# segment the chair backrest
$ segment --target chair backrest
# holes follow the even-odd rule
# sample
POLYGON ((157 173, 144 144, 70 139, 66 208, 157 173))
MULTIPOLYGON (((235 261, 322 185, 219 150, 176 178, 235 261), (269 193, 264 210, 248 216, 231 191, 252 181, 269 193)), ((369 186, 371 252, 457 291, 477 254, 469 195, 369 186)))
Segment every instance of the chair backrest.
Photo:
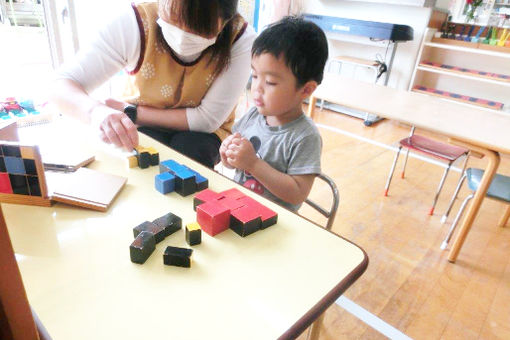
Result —
POLYGON ((328 176, 322 173, 315 177, 325 182, 330 188, 332 192, 332 203, 330 209, 328 210, 320 206, 315 202, 307 198, 304 202, 316 210, 325 217, 327 218, 327 222, 325 228, 325 229, 330 230, 332 226, 338 209, 339 201, 339 192, 337 187, 334 181, 328 176))

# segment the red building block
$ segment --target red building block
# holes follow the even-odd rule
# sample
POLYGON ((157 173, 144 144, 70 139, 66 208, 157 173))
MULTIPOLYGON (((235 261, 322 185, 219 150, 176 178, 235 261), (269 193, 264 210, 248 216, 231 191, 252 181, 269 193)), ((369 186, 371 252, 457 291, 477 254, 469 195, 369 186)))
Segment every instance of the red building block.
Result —
POLYGON ((239 235, 243 237, 247 236, 259 230, 262 224, 260 214, 256 209, 255 211, 252 207, 244 206, 231 212, 230 224, 230 228, 239 235))
POLYGON ((9 174, 7 173, 0 172, 0 193, 3 193, 12 194, 13 192, 9 176, 9 174))
POLYGON ((238 200, 258 213, 261 218, 262 222, 260 229, 264 229, 272 225, 276 224, 277 220, 277 213, 268 208, 249 196, 242 197, 238 200))
POLYGON ((193 207, 195 211, 197 206, 206 202, 212 201, 222 197, 221 195, 209 189, 204 189, 195 195, 194 198, 193 207))
POLYGON ((197 221, 202 228, 202 230, 211 236, 214 236, 220 233, 229 228, 230 220, 230 210, 222 205, 216 201, 210 201, 199 205, 196 207, 197 215, 197 221))
POLYGON ((225 207, 231 210, 232 211, 240 208, 246 205, 242 202, 241 202, 238 200, 233 199, 229 197, 223 197, 217 200, 217 202, 218 202, 225 207))
POLYGON ((233 189, 226 190, 220 193, 221 196, 230 198, 236 200, 246 196, 246 195, 237 189, 235 188, 231 188, 233 189))

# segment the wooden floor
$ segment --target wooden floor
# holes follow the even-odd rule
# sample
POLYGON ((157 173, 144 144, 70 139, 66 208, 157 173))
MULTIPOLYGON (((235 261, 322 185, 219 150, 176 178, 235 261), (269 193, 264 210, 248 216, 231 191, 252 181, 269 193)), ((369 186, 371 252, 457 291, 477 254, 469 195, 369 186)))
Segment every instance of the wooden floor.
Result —
MULTIPOLYGON (((416 339, 510 339, 510 226, 497 229, 496 224, 505 207, 501 203, 485 200, 456 263, 452 264, 447 261, 447 252, 438 248, 468 190, 464 187, 446 224, 442 225, 440 221, 459 177, 459 172, 451 172, 433 216, 427 214, 444 168, 415 158, 409 158, 405 179, 399 178, 404 159, 400 159, 388 197, 383 197, 384 186, 395 153, 381 146, 324 128, 320 128, 324 143, 322 161, 323 171, 334 179, 340 190, 340 204, 333 231, 361 246, 368 254, 370 261, 367 271, 346 293, 346 297, 410 337, 416 339)), ((390 145, 409 134, 410 127, 386 120, 369 127, 364 126, 362 120, 325 110, 318 115, 317 122, 375 142, 390 145)), ((385 337, 337 305, 333 305, 327 311, 321 339, 379 339, 385 337)), ((311 198, 327 203, 328 192, 327 187, 316 185, 311 198)), ((325 221, 308 207, 303 207, 300 212, 319 222, 325 221)), ((499 173, 510 174, 510 158, 503 157, 499 173)), ((468 166, 485 167, 485 160, 471 159, 468 166)))

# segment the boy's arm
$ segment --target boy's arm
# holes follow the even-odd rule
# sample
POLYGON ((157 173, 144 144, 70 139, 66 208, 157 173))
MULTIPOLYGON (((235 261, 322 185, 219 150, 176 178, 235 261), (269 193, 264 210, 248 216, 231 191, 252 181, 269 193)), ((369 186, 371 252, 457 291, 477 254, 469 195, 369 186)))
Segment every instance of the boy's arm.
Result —
POLYGON ((257 159, 257 160, 252 168, 248 170, 262 185, 274 195, 284 201, 294 205, 300 204, 304 202, 308 196, 312 187, 315 176, 315 174, 302 175, 291 175, 283 173, 275 169, 262 159, 257 159))
POLYGON ((315 176, 314 174, 304 175, 289 175, 281 172, 275 169, 265 161, 257 157, 251 142, 243 138, 233 138, 226 152, 227 160, 230 165, 242 170, 248 171, 254 177, 268 190, 277 197, 287 202, 295 205, 300 204, 306 199, 311 189, 315 176))

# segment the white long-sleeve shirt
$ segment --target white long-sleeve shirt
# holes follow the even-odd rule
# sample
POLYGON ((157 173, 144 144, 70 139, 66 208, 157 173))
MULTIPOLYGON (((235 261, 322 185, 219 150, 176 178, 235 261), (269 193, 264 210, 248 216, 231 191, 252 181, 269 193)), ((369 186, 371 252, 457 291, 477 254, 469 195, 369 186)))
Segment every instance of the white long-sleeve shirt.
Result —
MULTIPOLYGON (((85 48, 80 50, 72 61, 63 65, 57 72, 57 79, 72 79, 81 85, 87 93, 95 89, 107 81, 120 70, 124 69, 128 72, 134 70, 140 57, 141 49, 141 37, 134 10, 130 7, 122 11, 120 15, 106 24, 100 31, 95 40, 85 48)), ((248 26, 243 34, 232 46, 230 65, 216 79, 202 100, 199 106, 185 109, 190 130, 211 133, 219 128, 232 111, 247 83, 251 68, 251 48, 256 35, 252 27, 248 26)), ((181 61, 190 62, 198 57, 185 58, 181 56, 181 61)))

